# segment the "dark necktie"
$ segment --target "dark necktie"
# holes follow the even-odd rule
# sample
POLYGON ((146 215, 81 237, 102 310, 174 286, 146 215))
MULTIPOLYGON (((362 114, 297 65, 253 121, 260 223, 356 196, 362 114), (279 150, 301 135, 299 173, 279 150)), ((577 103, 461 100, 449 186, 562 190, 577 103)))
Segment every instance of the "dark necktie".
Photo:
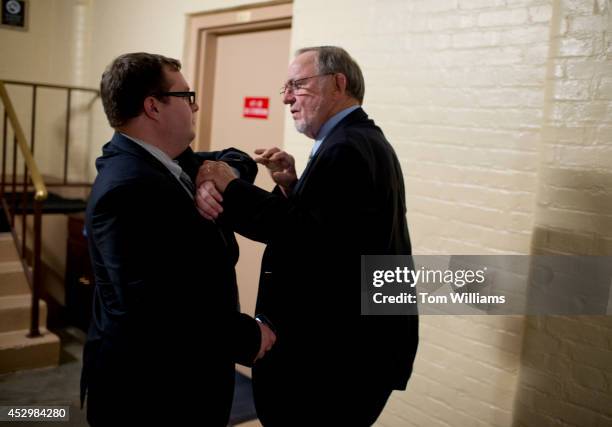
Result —
POLYGON ((179 178, 181 182, 182 182, 184 186, 189 192, 192 197, 193 198, 196 189, 192 181, 188 175, 183 171, 182 170, 179 178))

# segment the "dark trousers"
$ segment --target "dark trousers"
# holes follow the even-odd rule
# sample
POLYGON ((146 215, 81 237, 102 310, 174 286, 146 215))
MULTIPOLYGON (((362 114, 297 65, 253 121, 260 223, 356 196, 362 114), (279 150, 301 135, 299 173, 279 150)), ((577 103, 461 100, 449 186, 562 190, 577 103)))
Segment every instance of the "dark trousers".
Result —
POLYGON ((359 426, 371 426, 376 421, 383 410, 389 398, 392 391, 390 388, 380 388, 369 388, 362 391, 363 394, 361 398, 363 404, 358 408, 356 420, 359 426))

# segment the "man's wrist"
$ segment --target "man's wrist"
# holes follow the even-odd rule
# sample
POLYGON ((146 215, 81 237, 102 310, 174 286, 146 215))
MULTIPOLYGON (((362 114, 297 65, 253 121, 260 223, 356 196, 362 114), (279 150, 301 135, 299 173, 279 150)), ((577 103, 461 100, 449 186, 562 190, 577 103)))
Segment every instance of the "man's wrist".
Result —
POLYGON ((239 170, 236 168, 230 165, 226 162, 230 168, 239 179, 241 175, 239 170))
POLYGON ((279 187, 285 195, 286 196, 288 197, 290 193, 291 193, 297 182, 297 180, 296 180, 287 185, 283 185, 279 184, 279 187))

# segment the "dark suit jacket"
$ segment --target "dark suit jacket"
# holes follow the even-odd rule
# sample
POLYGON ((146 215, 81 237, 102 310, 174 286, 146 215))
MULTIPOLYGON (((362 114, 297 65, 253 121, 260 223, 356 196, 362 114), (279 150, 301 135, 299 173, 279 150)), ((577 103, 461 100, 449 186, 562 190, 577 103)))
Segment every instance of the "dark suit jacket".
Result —
MULTIPOLYGON (((338 398, 345 397, 349 405, 356 405, 358 391, 365 384, 384 389, 404 389, 410 376, 418 342, 418 316, 360 316, 360 254, 411 254, 411 248, 406 220, 405 193, 401 168, 395 153, 381 131, 361 108, 346 117, 332 130, 309 163, 289 198, 282 196, 277 187, 272 194, 240 180, 231 181, 225 192, 223 220, 244 236, 267 244, 263 260, 256 312, 265 314, 278 329, 277 345, 254 367, 255 398, 260 419, 286 409, 288 417, 292 411, 299 419, 326 405, 328 400, 339 404, 338 398)), ((281 418, 275 417, 268 425, 282 424, 281 418)))
MULTIPOLYGON (((238 248, 232 232, 202 218, 196 210, 194 202, 168 169, 141 147, 117 132, 96 162, 98 174, 93 186, 86 213, 86 226, 96 285, 94 296, 93 316, 85 349, 82 379, 82 393, 88 388, 88 418, 93 425, 117 425, 130 422, 140 425, 167 420, 200 420, 210 426, 226 426, 233 394, 234 362, 250 365, 259 348, 260 332, 255 320, 240 313, 234 267, 238 257, 238 248)), ((236 150, 196 155, 189 149, 178 158, 184 170, 194 178, 203 159, 225 160, 240 171, 242 176, 252 181, 256 173, 256 164, 246 155, 236 150)))

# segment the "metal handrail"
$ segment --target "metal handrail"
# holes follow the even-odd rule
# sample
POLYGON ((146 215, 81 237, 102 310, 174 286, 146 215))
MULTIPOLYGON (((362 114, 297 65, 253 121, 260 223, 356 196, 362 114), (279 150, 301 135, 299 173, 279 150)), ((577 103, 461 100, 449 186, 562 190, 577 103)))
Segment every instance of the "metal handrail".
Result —
POLYGON ((48 193, 43 179, 41 175, 30 151, 24 134, 9 96, 6 90, 4 81, 0 81, 0 97, 5 106, 5 110, 11 123, 18 145, 26 163, 26 167, 29 169, 33 185, 35 189, 35 199, 39 201, 46 200, 48 193))
POLYGON ((71 111, 71 95, 73 91, 79 91, 90 92, 96 95, 90 102, 90 107, 99 95, 99 90, 76 86, 66 86, 32 82, 0 80, 0 99, 4 105, 1 176, 0 195, 1 206, 10 222, 12 236, 18 249, 25 273, 32 291, 31 319, 29 337, 35 337, 40 335, 39 326, 39 303, 42 285, 42 265, 41 261, 42 239, 42 206, 48 195, 47 187, 59 186, 70 187, 90 186, 90 183, 68 183, 68 163, 71 111), (66 129, 64 153, 64 162, 63 183, 45 183, 33 157, 35 138, 37 88, 59 89, 67 91, 66 129), (29 148, 28 143, 6 88, 7 84, 27 86, 32 88, 31 138, 29 148), (15 218, 17 210, 17 146, 23 157, 24 161, 24 170, 22 188, 22 230, 20 243, 15 227, 15 218), (30 271, 27 261, 28 256, 26 244, 27 194, 29 186, 34 186, 33 215, 34 222, 32 256, 32 266, 30 271), (9 184, 6 179, 7 140, 7 117, 13 130, 12 179, 10 183, 12 194, 12 210, 8 204, 5 195, 5 187, 9 184))
POLYGON ((47 187, 61 186, 66 187, 76 187, 91 186, 91 183, 77 182, 68 183, 68 161, 70 133, 71 91, 79 91, 90 92, 96 95, 91 101, 89 107, 99 96, 99 91, 95 89, 76 86, 67 86, 32 82, 0 80, 0 99, 5 106, 3 125, 2 154, 0 196, 0 209, 3 209, 10 223, 12 236, 18 249, 27 279, 32 291, 31 321, 29 337, 35 337, 40 335, 39 326, 39 302, 42 285, 42 265, 41 261, 42 239, 42 221, 43 203, 48 197, 47 187), (35 139, 37 88, 58 89, 67 91, 66 129, 64 153, 63 183, 45 183, 33 158, 35 139), (5 86, 10 84, 32 87, 31 139, 29 147, 24 133, 5 86), (15 218, 17 210, 17 146, 23 155, 24 163, 24 170, 22 188, 22 232, 20 243, 15 227, 15 218), (27 261, 28 257, 26 243, 27 193, 30 186, 34 186, 33 215, 34 222, 32 256, 32 266, 30 271, 27 261), (12 180, 10 184, 12 192, 12 210, 8 204, 5 195, 5 187, 9 184, 6 179, 7 164, 7 117, 13 130, 12 180))
MULTIPOLYGON (((29 149, 24 133, 4 84, 4 82, 0 81, 0 98, 4 106, 4 126, 3 153, 6 153, 6 119, 8 118, 13 129, 14 138, 13 155, 13 177, 12 181, 14 206, 11 214, 5 199, 2 204, 7 218, 11 217, 11 230, 18 249, 20 247, 14 226, 15 222, 16 184, 16 151, 18 146, 25 163, 23 190, 25 196, 28 185, 28 177, 30 178, 35 190, 33 205, 34 215, 34 235, 32 269, 30 274, 26 260, 26 238, 25 231, 26 215, 25 202, 23 208, 23 223, 21 260, 24 266, 24 270, 32 289, 30 337, 40 336, 39 325, 39 303, 41 291, 41 241, 42 219, 42 203, 49 196, 43 179, 29 149)), ((1 196, 5 194, 5 168, 4 155, 3 160, 1 196)))
POLYGON ((14 85, 35 86, 43 88, 60 89, 66 89, 82 91, 98 94, 100 92, 96 89, 90 88, 77 86, 65 85, 59 85, 42 83, 34 82, 18 81, 10 80, 1 80, 6 84, 14 85))
POLYGON ((32 93, 31 129, 30 150, 33 155, 35 147, 36 106, 37 98, 37 92, 39 88, 49 89, 66 90, 66 116, 65 125, 64 148, 63 183, 63 185, 69 186, 74 185, 68 182, 68 171, 69 151, 70 133, 72 92, 88 92, 95 95, 88 104, 90 108, 99 96, 99 90, 85 87, 68 85, 61 85, 33 82, 9 80, 1 80, 6 85, 14 85, 32 87, 32 93))

